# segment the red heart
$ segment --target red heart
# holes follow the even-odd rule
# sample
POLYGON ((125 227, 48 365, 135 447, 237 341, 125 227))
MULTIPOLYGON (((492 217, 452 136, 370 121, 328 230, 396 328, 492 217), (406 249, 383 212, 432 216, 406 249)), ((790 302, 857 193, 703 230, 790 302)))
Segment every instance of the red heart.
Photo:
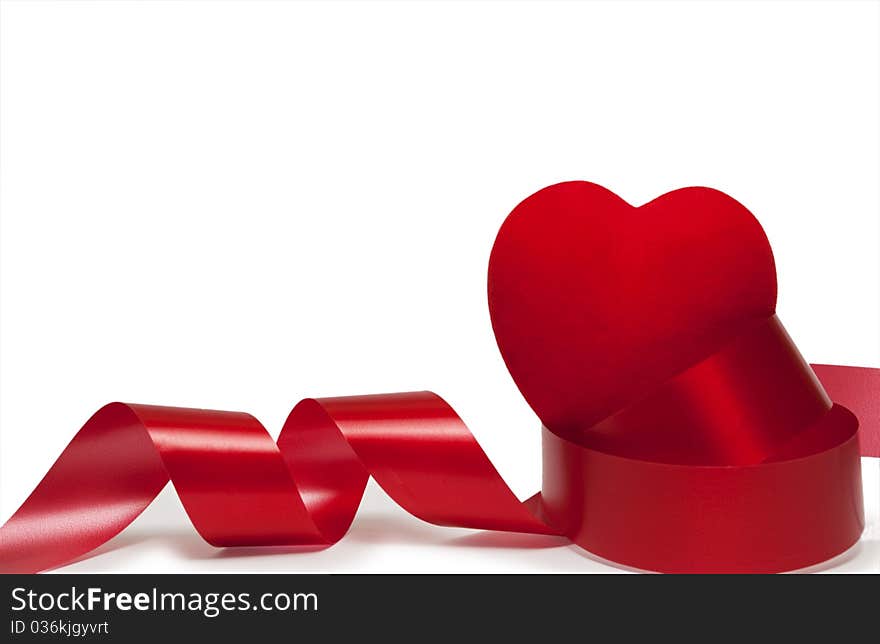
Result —
POLYGON ((489 264, 488 289, 490 313, 497 342, 508 368, 523 395, 547 427, 562 434, 583 430, 621 409, 648 390, 711 355, 752 322, 774 315, 776 296, 776 277, 772 251, 760 224, 744 206, 718 190, 697 187, 678 189, 636 208, 606 189, 593 183, 576 181, 557 184, 541 190, 521 202, 506 219, 495 241, 489 264))

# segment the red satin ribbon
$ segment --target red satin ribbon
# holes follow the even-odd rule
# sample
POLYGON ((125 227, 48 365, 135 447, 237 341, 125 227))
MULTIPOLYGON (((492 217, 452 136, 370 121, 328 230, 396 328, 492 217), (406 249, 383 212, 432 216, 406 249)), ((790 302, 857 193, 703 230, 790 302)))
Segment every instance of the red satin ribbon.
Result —
POLYGON ((521 504, 451 407, 433 393, 426 392, 302 400, 291 412, 276 444, 256 418, 244 413, 112 403, 99 410, 79 431, 28 499, 0 530, 0 572, 34 572, 62 565, 105 543, 133 521, 171 479, 196 530, 214 546, 313 544, 330 546, 350 527, 369 475, 408 512, 430 523, 482 529, 565 535, 584 548, 613 561, 646 569, 674 572, 770 572, 794 569, 824 561, 855 543, 863 528, 859 455, 880 456, 880 370, 822 365, 813 366, 829 395, 824 392, 774 317, 613 416, 579 434, 562 436, 544 429, 544 483, 542 493, 521 504), (682 430, 672 445, 662 439, 669 423, 682 430))

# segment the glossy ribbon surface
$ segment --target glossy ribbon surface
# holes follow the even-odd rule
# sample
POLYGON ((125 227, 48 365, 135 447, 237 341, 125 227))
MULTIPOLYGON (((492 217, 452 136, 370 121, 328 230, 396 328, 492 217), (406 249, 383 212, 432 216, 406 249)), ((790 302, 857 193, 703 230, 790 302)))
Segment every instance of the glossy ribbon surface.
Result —
MULTIPOLYGON (((302 400, 291 413, 276 444, 256 418, 244 413, 112 403, 99 410, 80 430, 29 498, 0 530, 0 571, 33 572, 63 565, 105 543, 135 519, 171 479, 198 534, 215 546, 306 544, 325 546, 338 541, 350 526, 369 475, 406 511, 433 524, 543 534, 565 534, 588 550, 617 562, 654 570, 767 572, 807 566, 837 554, 857 540, 863 526, 856 426, 853 416, 837 405, 821 415, 824 429, 808 436, 781 459, 740 466, 678 464, 612 454, 545 430, 544 492, 523 503, 517 500, 451 406, 430 392, 302 400)), ((856 411, 861 422, 862 455, 880 456, 880 416, 875 393, 880 389, 880 370, 820 365, 814 367, 831 397, 856 411)), ((717 384, 716 395, 729 395, 729 385, 717 384)), ((685 373, 679 394, 691 386, 685 373)), ((759 418, 765 410, 741 408, 759 418)))
POLYGON ((409 513, 434 524, 566 536, 585 549, 618 564, 665 572, 776 572, 820 564, 856 543, 864 528, 860 456, 880 456, 880 369, 806 364, 775 314, 776 272, 769 241, 755 217, 733 198, 708 188, 680 188, 637 208, 595 183, 565 182, 540 190, 517 206, 502 225, 490 257, 488 288, 490 316, 503 359, 521 392, 543 423, 543 491, 521 504, 451 407, 430 392, 302 400, 291 413, 276 444, 256 418, 242 413, 112 403, 96 413, 74 438, 29 498, 0 531, 0 572, 31 572, 62 565, 91 551, 120 532, 172 481, 195 528, 213 546, 296 545, 329 546, 349 529, 369 476, 409 513))

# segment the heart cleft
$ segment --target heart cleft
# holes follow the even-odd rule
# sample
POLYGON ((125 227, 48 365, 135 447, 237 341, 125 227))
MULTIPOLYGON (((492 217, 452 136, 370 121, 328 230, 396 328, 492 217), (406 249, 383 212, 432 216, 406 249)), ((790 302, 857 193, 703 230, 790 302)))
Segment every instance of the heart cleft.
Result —
POLYGON ((584 548, 606 559, 643 569, 671 572, 772 572, 800 568, 826 560, 856 543, 864 527, 857 418, 844 407, 833 403, 775 314, 776 278, 771 248, 757 220, 738 201, 708 188, 681 188, 637 209, 602 187, 581 181, 551 185, 523 201, 507 218, 496 239, 489 265, 489 306, 498 345, 514 380, 543 423, 543 482, 540 508, 546 521, 584 548))

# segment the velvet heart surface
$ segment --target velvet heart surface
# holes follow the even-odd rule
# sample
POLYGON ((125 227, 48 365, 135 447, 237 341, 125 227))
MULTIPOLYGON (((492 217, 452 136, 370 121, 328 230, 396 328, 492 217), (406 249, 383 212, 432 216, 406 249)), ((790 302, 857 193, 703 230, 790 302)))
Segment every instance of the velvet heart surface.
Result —
POLYGON ((548 186, 522 201, 503 222, 491 253, 488 276, 489 307, 494 332, 505 363, 527 401, 547 428, 562 435, 582 433, 669 379, 710 356, 753 325, 774 315, 777 290, 775 266, 770 245, 760 224, 743 205, 720 191, 699 187, 682 188, 663 195, 637 208, 603 187, 589 182, 574 181, 548 186))

